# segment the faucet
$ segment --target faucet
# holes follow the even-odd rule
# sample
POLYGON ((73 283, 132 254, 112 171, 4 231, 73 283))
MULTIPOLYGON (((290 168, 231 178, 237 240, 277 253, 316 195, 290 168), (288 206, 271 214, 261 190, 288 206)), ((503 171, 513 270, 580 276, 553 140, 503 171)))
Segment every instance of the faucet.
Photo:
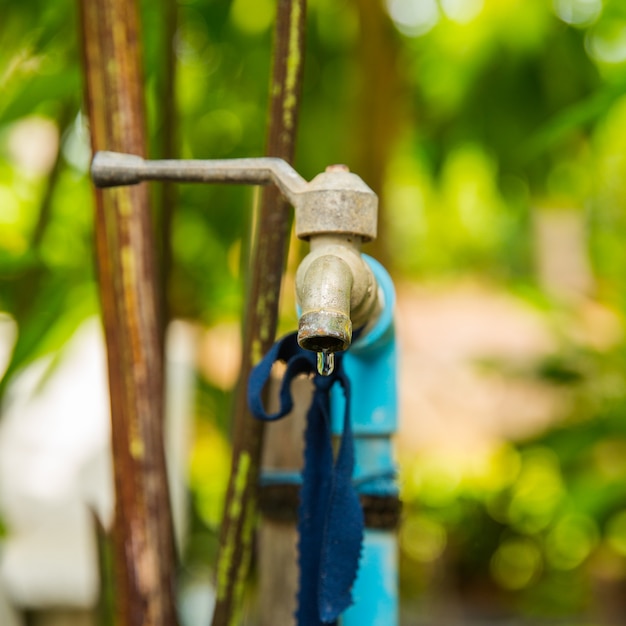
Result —
POLYGON ((359 177, 342 165, 332 165, 308 183, 285 160, 270 157, 216 160, 145 160, 138 156, 103 151, 95 154, 91 169, 93 181, 99 188, 135 184, 147 180, 166 180, 184 182, 259 184, 275 183, 295 210, 295 229, 297 237, 310 242, 310 253, 303 259, 296 273, 296 293, 300 314, 297 341, 302 348, 316 352, 318 372, 323 375, 331 374, 334 367, 334 353, 348 349, 352 341, 353 329, 360 329, 375 321, 381 305, 378 301, 378 287, 372 271, 361 255, 361 244, 375 238, 377 233, 377 196, 359 177))
POLYGON ((309 183, 309 189, 312 193, 307 202, 295 207, 296 213, 295 227, 297 236, 310 242, 310 253, 303 259, 296 273, 296 295, 300 313, 297 341, 302 348, 318 352, 318 372, 324 376, 332 373, 334 366, 334 354, 347 349, 351 345, 353 329, 360 329, 375 317, 378 290, 373 273, 361 255, 361 244, 376 237, 377 197, 359 177, 349 172, 348 167, 336 165, 328 168, 309 183))

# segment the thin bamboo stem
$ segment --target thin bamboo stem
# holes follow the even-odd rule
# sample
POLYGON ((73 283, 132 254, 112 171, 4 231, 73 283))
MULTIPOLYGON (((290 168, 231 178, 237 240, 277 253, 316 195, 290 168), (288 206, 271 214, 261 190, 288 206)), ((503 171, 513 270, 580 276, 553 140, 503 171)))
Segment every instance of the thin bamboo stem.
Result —
MULTIPOLYGON (((252 252, 241 368, 233 413, 233 458, 220 535, 220 547, 217 564, 217 599, 212 626, 231 626, 237 622, 250 560, 256 511, 256 496, 263 437, 263 424, 253 419, 247 410, 245 389, 251 368, 271 346, 275 338, 278 315, 278 302, 282 275, 286 260, 291 221, 289 208, 275 187, 264 188, 257 218, 256 239, 252 252)), ((306 0, 278 0, 273 56, 274 62, 270 87, 270 110, 267 155, 293 162, 303 66, 306 0)))

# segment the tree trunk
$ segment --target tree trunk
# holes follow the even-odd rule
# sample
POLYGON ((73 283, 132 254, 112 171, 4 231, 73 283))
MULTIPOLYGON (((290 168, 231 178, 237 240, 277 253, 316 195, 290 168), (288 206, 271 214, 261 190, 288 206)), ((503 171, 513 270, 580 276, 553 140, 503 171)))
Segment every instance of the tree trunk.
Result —
MULTIPOLYGON (((160 344, 154 276, 153 243, 147 186, 138 185, 95 192, 95 235, 101 299, 108 357, 116 504, 113 534, 117 607, 115 623, 120 626, 171 626, 177 623, 174 605, 173 575, 175 565, 172 527, 163 448, 163 364, 160 344)), ((140 34, 137 5, 131 0, 84 0, 79 3, 82 25, 86 96, 93 150, 110 150, 144 155, 146 143, 139 41, 140 34)))

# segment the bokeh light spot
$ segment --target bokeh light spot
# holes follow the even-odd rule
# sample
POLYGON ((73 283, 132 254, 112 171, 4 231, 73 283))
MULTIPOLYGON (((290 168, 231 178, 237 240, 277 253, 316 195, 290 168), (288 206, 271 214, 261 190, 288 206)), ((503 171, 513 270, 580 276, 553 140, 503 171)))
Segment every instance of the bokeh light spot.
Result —
POLYGON ((599 62, 612 65, 622 63, 626 61, 626 20, 613 19, 603 21, 594 27, 587 35, 586 44, 587 51, 593 59, 599 62))
POLYGON ((441 6, 446 16, 451 20, 458 23, 465 24, 470 22, 474 19, 479 16, 483 8, 484 4, 484 0, 441 0, 441 6))
POLYGON ((262 33, 269 29, 274 20, 275 4, 269 0, 235 0, 231 8, 231 18, 235 26, 244 33, 252 35, 262 33))
POLYGON ((425 34, 433 28, 438 22, 440 17, 438 3, 434 0, 387 0, 387 6, 389 14, 399 31, 408 36, 414 37, 425 34))
POLYGON ((513 488, 513 494, 508 513, 511 524, 523 533, 536 533, 549 525, 562 498, 564 490, 557 456, 550 450, 546 448, 535 448, 525 452, 522 457, 522 466, 520 475, 513 488))
POLYGON ((401 545, 406 554, 415 560, 421 562, 431 562, 440 556, 445 548, 447 541, 447 537, 445 528, 437 522, 425 516, 417 515, 406 520, 401 529, 400 538, 401 545))
POLYGON ((553 4, 554 10, 557 16, 563 21, 568 24, 578 26, 585 26, 594 22, 600 15, 602 11, 602 0, 555 0, 553 4))
POLYGON ((527 587, 540 573, 542 565, 541 554, 534 542, 525 538, 508 539, 500 545, 493 557, 490 564, 491 573, 495 581, 505 589, 518 590, 527 587))
POLYGON ((570 570, 576 568, 588 557, 598 540, 598 531, 592 519, 582 515, 567 515, 560 519, 551 530, 546 539, 546 557, 548 561, 555 569, 564 570, 570 570))

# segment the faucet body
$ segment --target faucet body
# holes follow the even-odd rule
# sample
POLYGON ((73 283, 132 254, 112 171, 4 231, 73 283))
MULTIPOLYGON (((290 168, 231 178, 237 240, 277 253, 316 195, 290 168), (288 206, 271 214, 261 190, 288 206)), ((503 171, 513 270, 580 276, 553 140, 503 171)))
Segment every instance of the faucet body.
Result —
POLYGON ((301 347, 322 354, 332 354, 348 349, 352 340, 352 331, 366 325, 375 316, 378 290, 373 273, 361 255, 361 243, 374 239, 377 231, 377 197, 358 176, 349 172, 345 166, 332 166, 308 183, 313 193, 296 208, 296 235, 310 242, 310 253, 303 259, 296 273, 296 294, 300 311, 298 342, 301 347))

